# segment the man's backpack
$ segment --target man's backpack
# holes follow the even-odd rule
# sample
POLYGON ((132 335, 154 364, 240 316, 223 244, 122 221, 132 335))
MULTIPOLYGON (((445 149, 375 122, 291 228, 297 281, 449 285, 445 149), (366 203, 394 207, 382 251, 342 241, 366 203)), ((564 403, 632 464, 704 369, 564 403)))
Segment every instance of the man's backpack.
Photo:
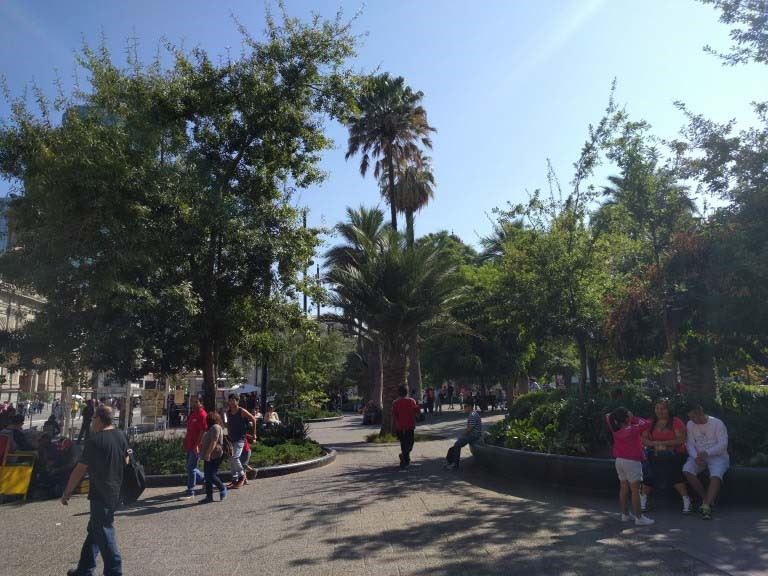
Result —
POLYGON ((448 450, 446 456, 446 463, 450 465, 451 464, 456 464, 459 460, 459 454, 460 449, 455 446, 451 446, 448 450))
POLYGON ((127 454, 129 460, 124 469, 123 480, 121 488, 121 501, 126 504, 131 504, 137 501, 144 490, 146 486, 146 479, 143 466, 134 458, 132 449, 128 449, 127 454))

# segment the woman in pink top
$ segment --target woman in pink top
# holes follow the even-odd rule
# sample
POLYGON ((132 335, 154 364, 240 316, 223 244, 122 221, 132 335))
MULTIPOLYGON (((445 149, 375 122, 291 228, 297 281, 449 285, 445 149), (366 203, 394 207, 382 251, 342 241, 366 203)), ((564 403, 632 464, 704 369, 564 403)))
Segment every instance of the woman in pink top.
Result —
POLYGON ((616 459, 615 465, 620 484, 621 521, 629 521, 632 517, 628 509, 628 497, 631 491, 631 496, 635 525, 640 526, 651 525, 655 521, 642 514, 640 502, 640 487, 642 480, 642 465, 645 455, 640 435, 651 426, 651 422, 637 417, 625 408, 621 407, 604 416, 611 431, 613 438, 613 454, 616 459))

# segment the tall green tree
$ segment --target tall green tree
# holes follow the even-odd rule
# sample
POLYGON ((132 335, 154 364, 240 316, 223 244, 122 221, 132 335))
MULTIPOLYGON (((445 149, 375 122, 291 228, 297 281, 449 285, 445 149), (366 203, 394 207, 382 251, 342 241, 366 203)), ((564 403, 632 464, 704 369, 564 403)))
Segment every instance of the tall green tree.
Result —
MULTIPOLYGON (((333 270, 356 266, 375 254, 380 243, 384 241, 389 227, 384 224, 384 213, 377 208, 367 208, 361 206, 356 210, 347 207, 347 220, 336 225, 336 231, 344 242, 333 247, 325 254, 327 266, 332 274, 333 270)), ((357 340, 358 352, 365 365, 365 382, 363 390, 365 400, 372 400, 381 407, 383 378, 382 365, 382 352, 380 342, 366 329, 369 321, 367 309, 358 307, 354 301, 337 301, 345 323, 357 340)))
POLYGON ((390 205, 392 229, 397 230, 397 217, 398 205, 395 186, 398 173, 409 163, 420 162, 420 145, 430 149, 432 145, 430 134, 436 130, 428 124, 426 111, 421 104, 424 94, 420 91, 415 92, 405 84, 404 78, 391 76, 386 73, 370 77, 364 84, 356 103, 356 111, 348 121, 349 137, 346 159, 361 153, 360 171, 362 176, 366 175, 372 161, 374 162, 374 176, 377 180, 386 172, 387 183, 386 197, 390 205))
POLYGON ((421 329, 425 330, 439 325, 450 326, 457 325, 450 314, 458 296, 455 272, 437 250, 427 245, 408 248, 402 235, 390 229, 387 234, 365 258, 355 264, 332 269, 327 276, 334 290, 333 304, 340 309, 352 309, 364 311, 366 322, 364 328, 382 346, 383 364, 383 432, 391 432, 391 406, 397 395, 397 388, 407 382, 408 353, 415 334, 421 329))
POLYGON ((54 109, 67 110, 64 123, 55 126, 46 107, 37 117, 18 104, 9 123, 0 131, 0 165, 3 175, 16 181, 20 194, 13 207, 13 217, 18 223, 20 249, 2 257, 2 274, 12 282, 29 286, 47 299, 40 321, 55 319, 67 338, 53 343, 65 355, 76 349, 92 368, 110 367, 124 373, 139 368, 149 358, 170 369, 183 365, 204 370, 206 406, 213 407, 216 372, 239 356, 254 354, 255 334, 268 333, 287 305, 286 297, 317 242, 315 231, 302 229, 298 213, 289 203, 291 189, 309 187, 323 178, 318 166, 320 153, 332 144, 323 131, 323 118, 346 117, 356 79, 345 66, 354 51, 354 37, 347 22, 314 19, 310 24, 285 16, 279 22, 269 17, 264 37, 255 38, 242 29, 245 49, 238 58, 215 62, 204 51, 172 49, 173 64, 166 69, 158 61, 146 67, 134 59, 121 69, 104 49, 84 52, 80 60, 91 78, 91 89, 58 99, 54 109))

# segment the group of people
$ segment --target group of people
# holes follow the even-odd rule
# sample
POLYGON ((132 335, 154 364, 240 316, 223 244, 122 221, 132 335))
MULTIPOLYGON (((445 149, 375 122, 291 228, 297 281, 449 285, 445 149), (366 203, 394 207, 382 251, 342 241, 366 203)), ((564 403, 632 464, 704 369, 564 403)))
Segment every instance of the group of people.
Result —
POLYGON ((648 499, 654 488, 672 485, 682 499, 682 513, 689 514, 692 508, 689 486, 701 501, 700 512, 704 519, 711 519, 712 508, 730 464, 728 452, 728 436, 725 424, 720 420, 705 413, 701 405, 691 404, 683 409, 689 420, 686 425, 672 413, 667 399, 661 399, 655 403, 653 416, 649 419, 638 418, 623 406, 604 416, 613 436, 613 454, 620 487, 621 521, 633 520, 637 526, 650 525, 655 522, 643 513, 648 509, 648 499), (709 485, 705 488, 699 475, 708 471, 709 485))
POLYGON ((215 411, 206 412, 201 403, 199 397, 193 396, 190 400, 190 409, 187 421, 187 427, 183 446, 186 454, 187 490, 181 499, 191 499, 195 497, 197 486, 203 482, 205 489, 205 497, 198 503, 203 504, 213 502, 213 488, 218 488, 220 501, 226 497, 228 490, 238 489, 247 484, 247 472, 251 470, 249 463, 251 455, 251 445, 257 437, 260 429, 281 424, 280 419, 272 404, 268 404, 266 414, 262 415, 258 407, 252 412, 241 406, 239 394, 229 394, 227 408, 222 415, 215 411), (232 480, 226 486, 218 476, 218 470, 225 457, 229 457, 232 480), (198 469, 200 459, 204 460, 203 473, 198 469), (224 425, 228 430, 225 438, 224 425))
POLYGON ((42 413, 45 407, 44 401, 40 399, 34 399, 32 400, 22 400, 17 402, 15 406, 9 401, 0 402, 0 415, 11 412, 15 414, 20 414, 24 417, 42 413))
MULTIPOLYGON (((413 398, 408 396, 408 389, 404 386, 400 386, 398 390, 398 398, 393 403, 391 412, 392 422, 392 427, 395 431, 401 446, 399 457, 401 469, 407 468, 411 462, 411 453, 414 445, 416 421, 422 409, 413 398)), ((480 414, 475 408, 474 400, 468 398, 463 404, 464 412, 468 415, 466 428, 455 442, 450 452, 453 455, 446 464, 446 468, 459 469, 461 447, 481 441, 482 435, 482 422, 480 414)))

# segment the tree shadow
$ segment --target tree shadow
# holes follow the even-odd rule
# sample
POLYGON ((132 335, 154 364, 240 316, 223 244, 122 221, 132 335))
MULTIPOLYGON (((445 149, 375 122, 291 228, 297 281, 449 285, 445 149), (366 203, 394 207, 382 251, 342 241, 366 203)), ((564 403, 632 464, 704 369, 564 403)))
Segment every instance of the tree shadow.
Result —
POLYGON ((744 542, 743 535, 749 532, 766 542, 768 521, 755 514, 735 533, 724 524, 713 535, 701 521, 683 534, 684 522, 663 517, 664 527, 640 528, 619 522, 614 500, 539 486, 526 485, 488 476, 483 470, 469 461, 459 473, 441 470, 442 459, 422 460, 422 467, 402 473, 394 467, 374 466, 344 470, 303 492, 306 497, 319 499, 331 492, 343 495, 321 506, 307 507, 306 502, 283 502, 272 506, 287 515, 297 531, 319 535, 319 542, 333 550, 326 558, 298 555, 290 564, 297 567, 323 563, 332 560, 360 560, 371 566, 405 562, 408 573, 429 575, 515 573, 562 574, 605 574, 609 573, 678 574, 718 573, 711 566, 722 562, 748 572, 755 569, 768 549, 759 541, 744 542), (720 540, 716 558, 689 546, 689 539, 706 541, 720 540), (367 527, 357 522, 365 508, 381 512, 381 524, 367 527))

